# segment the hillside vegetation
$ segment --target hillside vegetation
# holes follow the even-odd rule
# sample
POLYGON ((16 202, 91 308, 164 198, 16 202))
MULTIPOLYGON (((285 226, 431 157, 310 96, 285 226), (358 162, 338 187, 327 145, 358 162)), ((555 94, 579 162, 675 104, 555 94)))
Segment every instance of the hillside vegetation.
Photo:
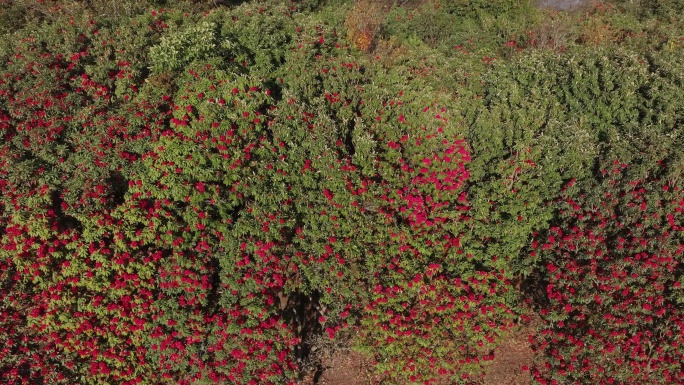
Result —
POLYGON ((684 384, 684 5, 681 1, 631 0, 593 3, 563 11, 544 8, 528 0, 296 0, 286 1, 82 0, 10 0, 0 4, 0 382, 4 384, 297 384, 307 373, 323 370, 322 357, 350 349, 370 358, 382 384, 480 384, 501 340, 536 319, 530 340, 536 354, 528 375, 535 384, 684 384))

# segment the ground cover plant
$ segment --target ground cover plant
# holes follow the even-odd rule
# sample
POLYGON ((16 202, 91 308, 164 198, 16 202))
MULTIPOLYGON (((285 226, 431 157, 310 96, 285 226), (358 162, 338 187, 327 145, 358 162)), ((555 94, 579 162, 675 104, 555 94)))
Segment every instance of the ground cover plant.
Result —
POLYGON ((593 3, 571 12, 540 8, 531 2, 341 1, 186 2, 13 1, 0 4, 0 380, 6 384, 297 384, 309 373, 326 370, 320 358, 350 348, 372 361, 378 382, 389 384, 482 384, 499 342, 535 317, 538 321, 530 338, 536 357, 526 368, 531 382, 542 384, 684 384, 684 210, 682 18, 678 1, 593 3))

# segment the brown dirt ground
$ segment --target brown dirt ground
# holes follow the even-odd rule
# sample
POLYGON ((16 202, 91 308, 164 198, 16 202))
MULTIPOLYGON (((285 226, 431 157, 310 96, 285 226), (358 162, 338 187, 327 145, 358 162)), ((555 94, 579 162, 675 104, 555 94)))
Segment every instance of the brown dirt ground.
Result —
POLYGON ((323 363, 323 370, 319 378, 314 381, 313 375, 307 376, 301 384, 304 385, 370 385, 379 383, 379 377, 374 373, 372 360, 356 352, 349 351, 325 359, 323 363))
MULTIPOLYGON (((532 366, 533 353, 528 342, 528 337, 533 331, 534 325, 522 325, 518 331, 511 333, 495 350, 495 358, 486 369, 484 385, 531 385, 529 373, 522 370, 523 366, 532 366)), ((299 384, 304 385, 372 385, 380 383, 381 377, 373 373, 373 361, 359 353, 350 351, 339 353, 332 357, 328 357, 323 360, 322 371, 314 380, 314 373, 307 375, 299 384)))
POLYGON ((495 350, 495 357, 493 361, 486 369, 484 385, 530 385, 531 383, 529 372, 521 370, 523 366, 532 367, 533 353, 529 343, 529 336, 533 331, 534 326, 530 325, 524 325, 516 332, 510 334, 495 350))

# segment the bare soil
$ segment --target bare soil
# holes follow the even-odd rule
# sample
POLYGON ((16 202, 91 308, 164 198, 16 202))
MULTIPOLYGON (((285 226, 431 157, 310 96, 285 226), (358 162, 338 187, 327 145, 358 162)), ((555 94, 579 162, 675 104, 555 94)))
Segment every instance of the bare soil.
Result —
MULTIPOLYGON (((528 371, 522 370, 524 366, 531 367, 533 355, 529 342, 529 336, 533 331, 534 325, 522 325, 519 330, 510 334, 495 350, 495 358, 486 368, 484 385, 531 385, 531 380, 528 371)), ((310 373, 299 383, 303 385, 373 385, 381 382, 381 377, 373 372, 373 360, 359 353, 351 351, 344 351, 324 359, 318 373, 310 373)))
POLYGON ((325 359, 322 366, 322 370, 317 376, 314 374, 307 376, 301 384, 304 385, 370 385, 380 383, 380 377, 374 373, 372 360, 356 352, 349 351, 325 359))
POLYGON ((527 385, 531 384, 530 376, 528 371, 523 370, 523 366, 532 367, 533 353, 529 343, 529 336, 533 331, 533 326, 528 325, 522 327, 516 332, 508 336, 495 350, 495 357, 493 361, 487 368, 485 376, 485 385, 527 385))

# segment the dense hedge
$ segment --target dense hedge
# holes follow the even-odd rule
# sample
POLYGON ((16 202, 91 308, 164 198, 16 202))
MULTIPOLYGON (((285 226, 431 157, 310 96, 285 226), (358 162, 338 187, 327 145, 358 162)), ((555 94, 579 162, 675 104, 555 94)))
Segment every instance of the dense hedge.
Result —
POLYGON ((556 204, 560 216, 558 224, 539 234, 532 247, 544 260, 548 284, 546 288, 549 304, 541 313, 546 324, 535 337, 536 348, 544 353, 533 372, 535 379, 541 383, 579 383, 668 384, 681 382, 684 336, 680 330, 684 320, 681 308, 681 283, 684 278, 681 261, 683 251, 682 216, 684 204, 681 187, 673 185, 670 160, 664 160, 647 175, 641 167, 617 161, 601 163, 603 177, 598 183, 585 186, 571 182, 565 187, 563 195, 556 204))
MULTIPOLYGON (((0 61, 0 379, 7 384, 204 384, 295 384, 322 354, 344 345, 371 356, 384 383, 481 383, 496 344, 534 311, 541 319, 532 340, 537 355, 530 374, 536 383, 683 383, 683 257, 682 69, 675 5, 598 5, 580 20, 571 15, 544 17, 528 3, 501 1, 469 4, 336 2, 249 3, 233 7, 179 2, 171 9, 160 4, 91 2, 83 9, 57 1, 38 3, 24 19, 2 17, 0 61), (562 27, 574 38, 558 43, 562 27)), ((15 16, 29 8, 24 2, 2 5, 15 16)))

